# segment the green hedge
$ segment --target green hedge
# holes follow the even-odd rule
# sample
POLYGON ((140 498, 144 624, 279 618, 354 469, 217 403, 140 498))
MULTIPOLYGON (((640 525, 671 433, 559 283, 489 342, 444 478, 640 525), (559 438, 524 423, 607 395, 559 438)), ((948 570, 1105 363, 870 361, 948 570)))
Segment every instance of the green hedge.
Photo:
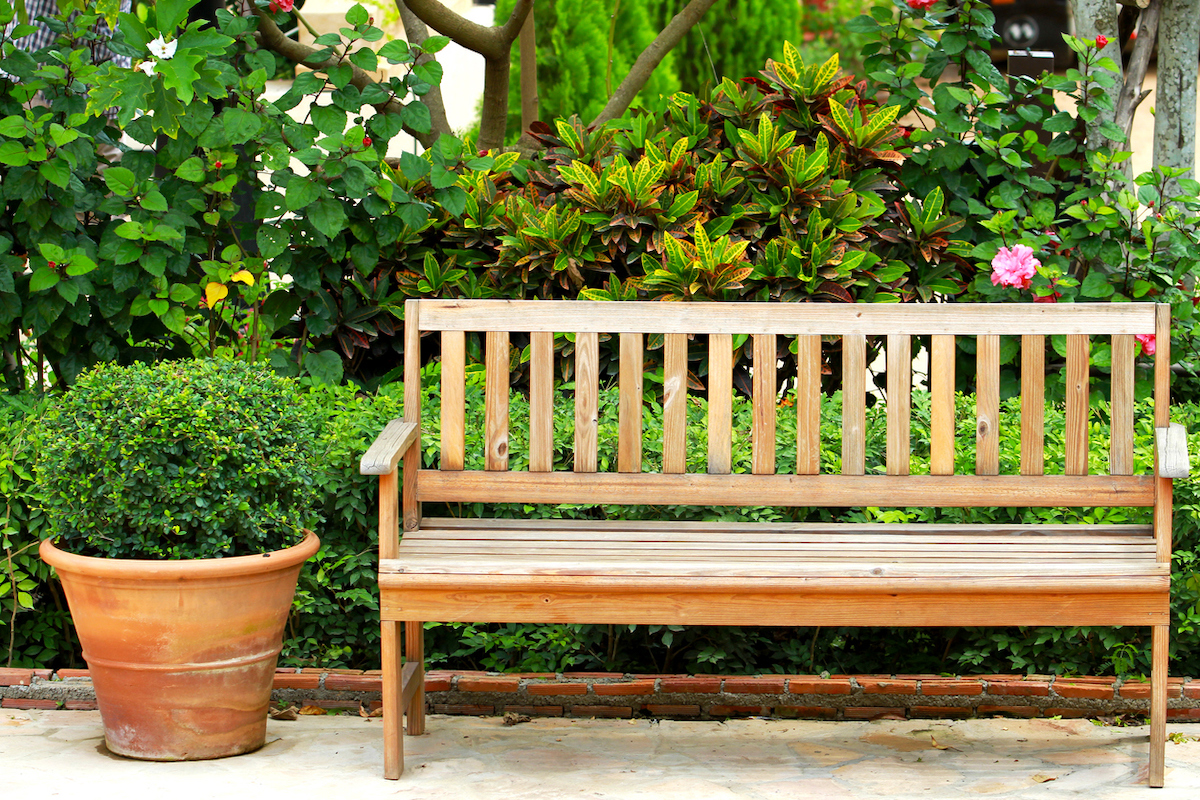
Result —
MULTIPOLYGON (((574 625, 431 624, 427 641, 431 660, 436 666, 523 671, 575 669, 689 672, 933 672, 1142 673, 1148 670, 1148 629, 1072 628, 821 629, 574 625)), ((358 458, 384 423, 402 412, 402 386, 394 385, 371 397, 344 387, 312 389, 298 400, 322 432, 316 447, 323 509, 322 549, 303 573, 281 664, 377 668, 379 655, 375 575, 376 483, 357 474, 358 458)), ((40 407, 0 401, 0 486, 5 498, 0 514, 4 546, 26 587, 19 592, 34 608, 13 613, 14 592, 0 593, 0 641, 12 642, 7 662, 24 666, 65 666, 79 661, 76 646, 57 587, 31 550, 42 530, 40 514, 27 500, 29 454, 21 431, 40 407)), ((1146 509, 1015 510, 1011 509, 829 509, 531 506, 507 503, 490 508, 468 504, 449 507, 426 506, 426 514, 568 517, 618 516, 673 519, 784 520, 794 519, 1004 521, 1031 520, 1147 522, 1146 509)), ((1200 500, 1191 480, 1176 481, 1173 674, 1200 675, 1200 500)), ((912 472, 928 471, 929 397, 914 393, 912 472)), ((617 424, 615 389, 601 392, 600 469, 614 468, 617 424)), ((749 400, 736 398, 734 405, 733 469, 749 470, 751 411, 749 400)), ((702 471, 705 409, 703 398, 689 398, 689 468, 702 471)), ((522 470, 529 404, 514 394, 511 405, 511 468, 522 470)), ((839 407, 836 396, 823 405, 824 469, 838 469, 839 407)), ((958 413, 961 472, 973 470, 974 400, 962 396, 958 413)), ((882 406, 868 410, 868 471, 882 471, 886 425, 882 406)), ((566 393, 557 404, 556 462, 563 468, 571 462, 571 399, 566 393)), ((1053 404, 1047 410, 1047 471, 1062 469, 1062 406, 1053 404)), ((425 393, 425 463, 436 464, 438 447, 437 381, 425 393)), ((1093 470, 1105 471, 1108 445, 1105 407, 1095 407, 1091 435, 1093 470)), ((644 418, 646 470, 657 470, 660 411, 649 398, 644 418)), ((483 420, 483 386, 473 378, 467 388, 467 419, 483 420)), ((482 467, 482 425, 467 430, 468 467, 482 467)), ((1152 429, 1144 407, 1139 407, 1137 432, 1139 457, 1148 458, 1152 429)), ((1200 405, 1176 406, 1173 419, 1200 432, 1200 405)), ((1016 437, 1004 437, 1001 444, 1002 470, 1012 470, 1020 456, 1016 437)), ((779 413, 779 442, 794 441, 795 414, 785 405, 779 413)), ((1010 400, 1002 411, 1001 430, 1017 430, 1019 408, 1010 400)), ((778 469, 788 471, 793 454, 781 443, 778 469)), ((427 367, 427 380, 436 377, 437 364, 427 367)))

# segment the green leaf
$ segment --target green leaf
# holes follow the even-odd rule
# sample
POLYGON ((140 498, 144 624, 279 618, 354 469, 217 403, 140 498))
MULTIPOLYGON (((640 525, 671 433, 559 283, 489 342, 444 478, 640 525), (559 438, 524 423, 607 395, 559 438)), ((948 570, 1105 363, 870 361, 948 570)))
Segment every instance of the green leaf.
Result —
POLYGON ((141 197, 139 203, 143 209, 150 211, 164 212, 168 211, 168 205, 164 196, 157 190, 151 190, 141 197))
POLYGON ((222 115, 225 131, 231 143, 236 144, 244 144, 257 136, 263 125, 263 120, 259 115, 245 109, 235 107, 226 109, 222 115))
POLYGON ((290 242, 290 238, 288 232, 275 225, 261 225, 256 232, 256 240, 261 256, 265 258, 274 258, 286 250, 290 242))
POLYGON ((59 274, 47 266, 38 268, 30 277, 29 286, 29 292, 40 292, 55 286, 60 280, 59 274))
POLYGON ((429 161, 414 153, 407 151, 403 151, 400 157, 400 171, 409 181, 417 181, 429 174, 431 169, 431 165, 429 161))
POLYGON ((131 197, 138 181, 137 176, 133 174, 133 170, 122 167, 110 167, 104 171, 104 185, 108 186, 109 190, 121 197, 131 197))
POLYGON ((317 382, 332 385, 339 385, 343 379, 344 367, 342 361, 338 354, 332 350, 306 353, 303 360, 303 367, 317 382))
POLYGON ((22 115, 10 115, 0 120, 0 135, 9 138, 23 138, 29 131, 25 117, 22 115))
POLYGON ((345 129, 347 122, 347 116, 345 110, 332 106, 313 106, 312 111, 312 122, 322 134, 341 137, 345 129))
POLYGON ((377 70, 378 66, 378 59, 376 54, 370 47, 362 47, 350 56, 350 60, 354 65, 367 72, 373 72, 377 70))
POLYGON ((392 64, 406 62, 411 60, 410 49, 406 41, 399 39, 394 39, 384 44, 378 51, 378 57, 386 59, 392 64))
POLYGON ((182 334, 186 327, 186 317, 183 309, 177 306, 172 306, 166 312, 159 315, 162 322, 167 329, 177 334, 182 334))
POLYGON ((370 16, 365 8, 360 4, 354 4, 346 13, 345 18, 346 22, 353 26, 364 25, 368 23, 370 16))
POLYGON ((298 211, 306 207, 318 199, 323 193, 320 185, 308 177, 294 176, 287 184, 285 197, 286 207, 289 211, 298 211))
POLYGON ((1097 271, 1091 271, 1084 280, 1080 288, 1081 294, 1087 297, 1101 299, 1111 296, 1114 292, 1113 288, 1104 275, 1097 271))
POLYGON ((313 226, 328 238, 333 238, 344 229, 347 219, 346 213, 340 201, 326 198, 313 203, 309 208, 308 219, 313 226))
POLYGON ((450 41, 449 37, 440 35, 427 37, 421 44, 421 49, 426 53, 435 53, 440 51, 446 47, 450 41))
POLYGON ((340 89, 348 85, 353 77, 353 68, 347 64, 342 64, 327 70, 327 74, 331 84, 336 88, 340 89))
POLYGON ((5 141, 0 144, 0 162, 6 165, 15 167, 27 165, 30 161, 28 152, 26 148, 22 143, 15 141, 5 141))
POLYGON ((66 188, 70 180, 70 169, 65 160, 56 157, 40 164, 38 168, 38 173, 50 183, 61 188, 66 188))
MULTIPOLYGON (((203 161, 198 156, 192 156, 184 161, 175 171, 175 175, 181 179, 192 182, 199 182, 203 180, 205 175, 205 169, 203 161)), ((111 172, 115 168, 111 168, 107 171, 111 172)))

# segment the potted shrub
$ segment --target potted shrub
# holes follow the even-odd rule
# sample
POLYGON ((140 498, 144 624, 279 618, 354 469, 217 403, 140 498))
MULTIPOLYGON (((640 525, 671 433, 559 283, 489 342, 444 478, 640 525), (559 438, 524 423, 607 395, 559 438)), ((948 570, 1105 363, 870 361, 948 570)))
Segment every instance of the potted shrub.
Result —
POLYGON ((264 745, 272 679, 301 564, 315 553, 320 542, 309 529, 315 501, 314 468, 307 451, 314 434, 297 401, 295 383, 263 369, 231 361, 203 360, 128 366, 102 365, 85 374, 44 416, 37 429, 36 491, 47 517, 48 535, 39 554, 58 571, 93 680, 109 749, 122 755, 155 760, 191 760, 246 753, 264 745))

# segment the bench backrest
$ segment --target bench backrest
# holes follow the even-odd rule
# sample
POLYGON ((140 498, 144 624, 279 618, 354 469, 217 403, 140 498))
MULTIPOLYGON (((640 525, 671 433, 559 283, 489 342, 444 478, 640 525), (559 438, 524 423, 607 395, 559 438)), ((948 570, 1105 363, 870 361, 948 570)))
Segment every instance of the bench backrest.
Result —
POLYGON ((420 423, 420 333, 434 332, 441 337, 441 468, 414 474, 417 464, 406 464, 405 528, 415 528, 420 501, 621 504, 855 506, 1154 506, 1155 477, 1134 474, 1134 394, 1137 335, 1154 334, 1155 427, 1168 426, 1170 306, 1149 304, 781 304, 464 300, 409 300, 406 305, 406 420, 420 423), (1088 475, 1090 344, 1095 337, 1111 337, 1111 446, 1108 475, 1088 475), (464 470, 464 391, 467 331, 486 335, 486 470, 464 470), (819 461, 821 392, 822 338, 841 338, 843 424, 841 474, 821 474, 819 461), (753 336, 753 459, 751 474, 731 474, 731 399, 733 395, 733 335, 753 336), (707 473, 686 473, 687 335, 708 335, 707 473), (1021 340, 1021 473, 1000 476, 1000 337, 1014 335, 1021 340), (1045 337, 1066 336, 1065 470, 1063 475, 1044 474, 1045 337), (975 338, 977 420, 975 473, 955 474, 954 392, 957 336, 975 338), (554 334, 575 334, 574 470, 553 471, 554 334), (530 416, 528 471, 509 471, 509 332, 530 333, 530 416), (599 334, 619 337, 619 434, 617 472, 597 472, 599 334), (662 473, 642 473, 643 370, 646 336, 664 334, 662 473), (886 475, 866 475, 867 337, 886 337, 886 475), (794 472, 776 472, 777 346, 781 337, 797 337, 796 455, 794 472), (931 408, 930 475, 909 476, 913 337, 928 337, 931 408))

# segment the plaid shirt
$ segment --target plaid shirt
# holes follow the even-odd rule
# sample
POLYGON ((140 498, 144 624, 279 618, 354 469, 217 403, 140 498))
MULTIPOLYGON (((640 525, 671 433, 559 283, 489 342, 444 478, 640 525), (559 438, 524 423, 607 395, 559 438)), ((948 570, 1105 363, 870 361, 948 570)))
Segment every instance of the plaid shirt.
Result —
MULTIPOLYGON (((37 19, 44 16, 57 16, 59 12, 56 0, 26 0, 25 5, 31 25, 37 26, 37 31, 14 42, 19 49, 32 53, 51 44, 56 36, 37 19)), ((101 19, 97 23, 95 29, 104 38, 90 43, 93 63, 98 64, 111 60, 120 67, 131 67, 131 58, 113 53, 105 43, 111 32, 105 20, 101 19)), ((131 9, 131 0, 121 0, 120 10, 128 13, 131 9)), ((7 26, 6 33, 10 32, 17 23, 16 18, 7 26)))

